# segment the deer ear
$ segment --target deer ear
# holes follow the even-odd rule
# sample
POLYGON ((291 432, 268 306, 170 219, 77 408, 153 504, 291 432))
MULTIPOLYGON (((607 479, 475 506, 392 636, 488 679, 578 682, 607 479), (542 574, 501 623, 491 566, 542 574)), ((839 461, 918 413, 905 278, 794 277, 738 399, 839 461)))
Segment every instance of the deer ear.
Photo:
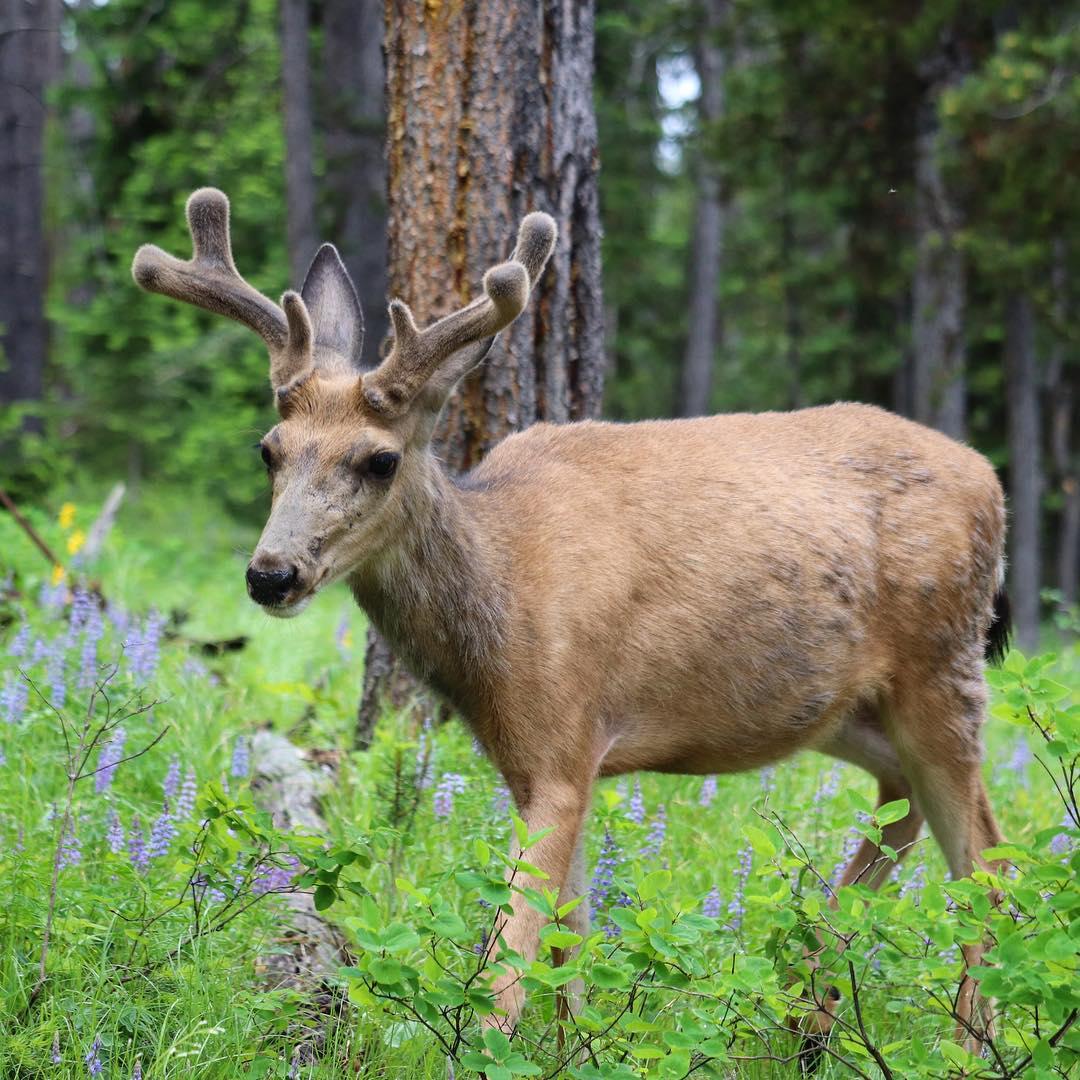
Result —
POLYGON ((316 366, 324 370, 346 373, 361 370, 361 359, 364 337, 364 319, 355 288, 335 247, 331 244, 324 244, 319 248, 306 275, 301 294, 310 316, 314 338, 316 366))

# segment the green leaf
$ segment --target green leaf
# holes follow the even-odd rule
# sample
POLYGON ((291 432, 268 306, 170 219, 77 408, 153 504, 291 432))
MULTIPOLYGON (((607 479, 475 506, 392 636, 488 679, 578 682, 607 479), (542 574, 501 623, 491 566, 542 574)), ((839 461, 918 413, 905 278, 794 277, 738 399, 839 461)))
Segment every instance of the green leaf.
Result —
POLYGON ((317 911, 322 911, 327 909, 337 900, 337 890, 331 885, 323 883, 317 886, 314 893, 314 905, 317 911))
POLYGON ((660 869, 647 874, 638 887, 638 894, 644 902, 654 898, 661 892, 669 887, 672 876, 670 870, 660 869))
POLYGON ((502 1061, 510 1055, 510 1042, 506 1034, 496 1028, 487 1028, 483 1034, 483 1042, 487 1050, 496 1061, 502 1061))
POLYGON ((569 948, 580 944, 583 939, 581 935, 570 931, 555 928, 553 924, 548 924, 541 932, 540 937, 542 942, 551 948, 569 948))
POLYGON ((882 804, 875 812, 874 817, 879 825, 884 826, 902 820, 908 816, 910 809, 910 803, 908 799, 899 799, 882 804))

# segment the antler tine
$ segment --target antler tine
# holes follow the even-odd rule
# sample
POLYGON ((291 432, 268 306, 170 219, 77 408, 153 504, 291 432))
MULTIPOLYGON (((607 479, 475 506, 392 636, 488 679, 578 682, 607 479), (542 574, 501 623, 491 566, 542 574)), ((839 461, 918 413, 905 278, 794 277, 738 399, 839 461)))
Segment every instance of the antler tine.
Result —
POLYGON ((294 369, 302 358, 299 351, 289 347, 289 323, 282 309, 246 282, 236 269, 231 252, 229 228, 229 200, 220 190, 202 187, 188 198, 186 214, 193 245, 193 258, 187 261, 180 260, 154 245, 143 245, 136 253, 132 267, 133 278, 144 289, 177 299, 231 318, 247 326, 264 339, 271 353, 273 383, 279 385, 281 375, 291 377, 297 373, 294 369))
POLYGON ((510 260, 489 270, 483 280, 484 294, 469 304, 421 331, 417 328, 410 309, 403 301, 396 299, 390 303, 389 311, 394 330, 394 343, 390 354, 379 368, 363 380, 364 394, 371 406, 382 413, 393 414, 407 406, 444 361, 465 346, 494 336, 511 323, 524 309, 530 293, 554 247, 556 236, 555 221, 545 213, 532 213, 523 220, 514 252, 510 260))

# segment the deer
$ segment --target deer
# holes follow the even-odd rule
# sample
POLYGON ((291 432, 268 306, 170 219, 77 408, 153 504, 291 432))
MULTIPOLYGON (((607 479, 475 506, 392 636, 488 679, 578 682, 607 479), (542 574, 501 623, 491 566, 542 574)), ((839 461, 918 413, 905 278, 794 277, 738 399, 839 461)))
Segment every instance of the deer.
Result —
MULTIPOLYGON (((587 895, 582 837, 596 780, 644 770, 701 775, 751 770, 811 749, 863 768, 877 780, 879 804, 907 798, 910 813, 885 827, 882 843, 903 856, 927 822, 955 878, 995 867, 981 853, 1002 841, 982 777, 982 727, 988 709, 984 665, 1007 647, 1008 609, 1003 585, 1004 497, 994 469, 980 453, 931 429, 868 404, 841 403, 792 411, 636 422, 541 423, 505 438, 468 474, 448 476, 431 446, 437 422, 457 383, 484 361, 497 335, 523 311, 556 244, 556 222, 542 211, 524 217, 510 259, 486 272, 477 298, 421 330, 402 299, 389 303, 393 342, 377 365, 361 364, 364 322, 354 287, 334 246, 321 246, 299 291, 286 291, 277 305, 241 278, 232 258, 227 197, 208 187, 191 194, 186 209, 194 256, 186 262, 148 244, 135 254, 132 273, 141 288, 230 317, 255 331, 267 345, 277 423, 257 444, 272 487, 271 512, 245 573, 249 596, 272 617, 296 617, 319 591, 341 580, 397 654, 462 717, 503 776, 530 835, 549 829, 528 855, 544 875, 518 884, 559 891, 559 902, 587 895)), ((516 892, 494 935, 507 955, 534 960, 545 919, 516 892)), ((957 1016, 967 1042, 990 1018, 968 973, 983 957, 983 945, 965 945, 957 1016)), ((495 1024, 512 1033, 525 1002, 516 971, 494 965, 495 1024)), ((865 839, 841 879, 880 888, 894 864, 865 839)), ((565 918, 582 937, 590 931, 585 902, 565 918)), ((829 1030, 833 992, 816 999, 821 1031, 829 1030)))

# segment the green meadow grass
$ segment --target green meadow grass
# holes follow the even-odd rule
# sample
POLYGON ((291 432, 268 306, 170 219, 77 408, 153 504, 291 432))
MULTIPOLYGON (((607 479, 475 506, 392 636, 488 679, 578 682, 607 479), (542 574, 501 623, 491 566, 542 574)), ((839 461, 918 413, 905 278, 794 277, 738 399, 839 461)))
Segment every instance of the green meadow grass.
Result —
MULTIPOLYGON (((55 717, 33 694, 19 723, 0 725, 0 862, 7 901, 0 910, 0 1077, 84 1077, 132 1077, 230 1078, 247 1075, 445 1077, 448 1065, 430 1040, 348 1008, 321 1024, 327 1039, 313 1062, 306 1060, 312 1025, 306 1001, 261 984, 256 959, 278 946, 282 922, 278 901, 269 896, 219 932, 197 938, 170 958, 170 933, 180 940, 189 919, 185 907, 163 916, 142 935, 156 958, 150 969, 131 958, 132 928, 169 906, 181 884, 172 871, 196 829, 194 820, 182 822, 170 849, 143 876, 133 869, 126 850, 110 853, 104 832, 111 811, 128 825, 137 813, 147 829, 162 811, 162 784, 173 757, 204 786, 214 781, 244 790, 231 765, 237 738, 268 726, 307 748, 338 752, 336 783, 322 801, 330 843, 351 843, 389 826, 396 765, 405 762, 411 792, 418 734, 416 717, 388 716, 371 753, 352 752, 352 726, 361 683, 365 620, 343 587, 331 588, 295 621, 270 620, 246 599, 242 574, 253 535, 208 507, 172 496, 126 505, 99 561, 84 572, 108 600, 142 619, 152 608, 171 618, 159 665, 143 699, 158 703, 126 725, 129 753, 167 727, 165 737, 143 756, 119 766, 109 789, 96 793, 93 779, 77 784, 76 828, 82 859, 59 873, 47 979, 32 1001, 65 779, 63 738, 55 717), (245 648, 218 656, 205 655, 197 643, 247 637, 245 648)), ((608 829, 628 870, 667 867, 681 906, 696 911, 715 888, 725 917, 737 893, 740 855, 763 812, 776 811, 803 841, 823 875, 831 874, 852 834, 851 789, 873 798, 874 781, 852 768, 808 752, 763 773, 720 777, 711 804, 702 806, 703 778, 650 775, 598 784, 587 840, 592 865, 608 829), (657 852, 642 857, 657 829, 661 813, 666 825, 657 852), (629 819, 637 782, 645 820, 629 819)), ((471 863, 477 838, 505 847, 510 823, 498 804, 499 779, 462 725, 454 721, 429 732, 431 784, 420 790, 415 818, 403 823, 392 866, 378 861, 363 873, 365 884, 388 912, 402 909, 397 877, 460 898, 452 873, 471 863), (435 791, 450 772, 465 778, 449 817, 435 818, 435 791)), ((1060 822, 1062 809, 1035 763, 1017 749, 1025 737, 1020 729, 992 719, 986 729, 988 783, 1003 831, 1019 843, 1060 822)), ((32 636, 64 633, 64 621, 36 603, 49 569, 5 514, 0 520, 0 575, 14 574, 0 611, 0 683, 13 678, 20 663, 9 654, 24 615, 32 636)), ((763 954, 775 910, 751 902, 736 936, 741 950, 763 954)), ((32 516, 57 551, 93 516, 90 504, 78 504, 74 523, 62 529, 53 505, 32 516)), ((931 882, 945 875, 934 841, 923 839, 889 889, 923 872, 931 882)), ((865 1006, 880 1043, 895 1037, 901 1025, 871 988, 865 1006)), ((792 1067, 761 1062, 726 1065, 714 1075, 748 1077, 792 1075, 792 1067)), ((1064 641, 1058 678, 1080 687, 1080 652, 1064 641)), ((87 695, 70 688, 64 715, 77 727, 87 695)), ((102 662, 119 657, 119 634, 110 627, 98 650, 102 662)), ((346 897, 327 914, 346 928, 357 901, 346 897)), ((951 1038, 950 1026, 937 1017, 926 1022, 927 1037, 951 1038)), ((479 930, 486 916, 462 902, 462 916, 479 930)), ((114 687, 131 693, 135 686, 122 668, 114 687)), ((821 1076, 851 1074, 826 1062, 821 1076)), ((756 862, 744 893, 755 893, 756 862)))

